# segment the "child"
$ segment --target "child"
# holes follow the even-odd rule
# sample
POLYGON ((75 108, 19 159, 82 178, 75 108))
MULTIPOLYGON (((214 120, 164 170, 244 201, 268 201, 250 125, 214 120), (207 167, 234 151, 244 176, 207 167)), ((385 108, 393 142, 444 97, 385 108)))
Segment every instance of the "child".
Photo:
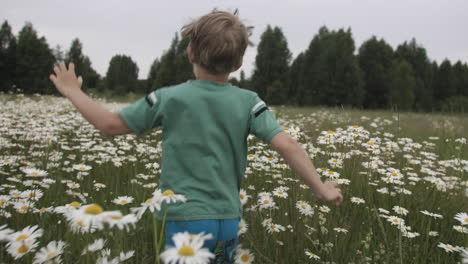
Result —
POLYGON ((279 152, 295 172, 301 176, 314 193, 317 198, 326 201, 335 201, 337 205, 341 204, 343 197, 336 181, 322 182, 307 154, 300 144, 284 132, 264 102, 253 92, 236 87, 228 83, 228 75, 241 67, 244 53, 249 42, 250 29, 243 25, 237 16, 237 10, 234 14, 215 10, 182 28, 182 36, 191 39, 188 48, 188 58, 192 64, 196 79, 177 85, 156 90, 117 113, 109 112, 95 102, 80 90, 82 79, 76 76, 72 62, 67 69, 63 63, 54 68, 55 74, 50 76, 57 89, 72 102, 87 120, 106 135, 118 135, 132 133, 140 134, 155 127, 162 126, 163 140, 162 171, 160 181, 161 190, 171 190, 186 197, 188 201, 168 207, 166 222, 166 245, 172 245, 171 237, 175 232, 210 233, 215 237, 204 245, 217 255, 216 263, 221 263, 222 257, 231 262, 237 242, 237 230, 242 211, 239 196, 239 191, 246 168, 247 154, 247 136, 253 134, 279 152))

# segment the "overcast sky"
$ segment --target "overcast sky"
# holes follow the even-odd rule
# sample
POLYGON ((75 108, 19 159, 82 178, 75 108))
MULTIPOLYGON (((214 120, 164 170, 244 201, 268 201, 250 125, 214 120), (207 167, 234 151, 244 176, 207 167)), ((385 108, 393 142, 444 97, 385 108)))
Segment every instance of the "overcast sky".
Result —
MULTIPOLYGON (((123 54, 131 56, 140 69, 139 78, 146 78, 152 62, 168 48, 175 32, 180 30, 183 25, 217 7, 222 10, 238 8, 242 19, 249 25, 255 26, 252 41, 258 44, 260 36, 268 24, 278 26, 282 28, 294 57, 300 52, 305 50, 320 27, 324 25, 331 29, 351 28, 357 47, 373 35, 384 39, 394 47, 414 37, 421 44, 425 47, 430 58, 440 62, 444 59, 468 61, 468 0, 291 0, 285 1, 263 0, 202 0, 190 1, 174 0, 170 1, 140 0, 83 0, 77 1, 55 0, 2 0, 0 6, 0 20, 7 20, 11 24, 16 35, 26 21, 30 21, 41 36, 45 36, 50 46, 60 45, 63 50, 68 50, 73 39, 78 37, 84 45, 83 53, 91 58, 93 67, 103 76, 106 72, 112 55, 123 54)), ((249 76, 253 69, 256 47, 248 47, 242 68, 249 76)))

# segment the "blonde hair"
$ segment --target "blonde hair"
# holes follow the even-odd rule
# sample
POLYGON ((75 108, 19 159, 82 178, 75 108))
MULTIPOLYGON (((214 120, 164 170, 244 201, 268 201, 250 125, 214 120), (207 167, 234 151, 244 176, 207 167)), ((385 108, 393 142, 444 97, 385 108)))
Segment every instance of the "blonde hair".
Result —
POLYGON ((247 46, 253 44, 248 40, 253 27, 247 27, 239 20, 237 8, 233 13, 215 10, 182 27, 182 37, 190 39, 190 45, 192 50, 194 62, 213 74, 225 74, 234 71, 241 63, 247 46))

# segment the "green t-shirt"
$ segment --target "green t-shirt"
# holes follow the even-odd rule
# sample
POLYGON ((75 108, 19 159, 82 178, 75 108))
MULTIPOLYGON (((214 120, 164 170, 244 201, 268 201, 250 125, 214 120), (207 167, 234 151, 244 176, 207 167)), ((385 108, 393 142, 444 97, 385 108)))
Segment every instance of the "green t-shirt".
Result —
POLYGON ((158 89, 123 109, 119 113, 129 127, 138 135, 157 126, 162 126, 163 131, 162 156, 160 187, 162 191, 170 189, 176 193, 184 195, 187 199, 186 203, 170 204, 167 213, 167 220, 227 219, 240 217, 242 212, 239 193, 247 162, 247 136, 253 134, 266 143, 269 143, 272 137, 283 130, 265 104, 254 92, 239 88, 228 83, 221 83, 205 80, 192 80, 175 86, 158 89))

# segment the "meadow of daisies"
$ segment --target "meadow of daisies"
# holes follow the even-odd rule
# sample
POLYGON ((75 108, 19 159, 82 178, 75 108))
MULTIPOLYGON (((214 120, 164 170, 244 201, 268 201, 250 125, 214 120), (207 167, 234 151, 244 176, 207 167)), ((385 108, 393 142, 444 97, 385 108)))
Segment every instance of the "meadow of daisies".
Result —
MULTIPOLYGON (((253 137, 249 138, 249 162, 240 196, 244 210, 239 230, 240 245, 236 255, 236 263, 468 263, 468 150, 466 146, 468 117, 450 115, 352 111, 333 109, 307 109, 276 107, 274 111, 280 123, 309 153, 323 180, 337 179, 344 194, 342 206, 317 201, 310 190, 288 167, 279 155, 253 137)), ((163 205, 184 202, 186 198, 169 190, 158 190, 161 165, 161 130, 155 130, 141 137, 130 135, 114 137, 103 136, 83 119, 68 101, 62 98, 38 96, 0 95, 0 263, 160 263, 181 260, 185 263, 206 263, 213 256, 200 246, 209 234, 177 234, 175 248, 162 248, 164 222, 155 220, 153 214, 163 205)), ((117 112, 126 104, 103 103, 107 108, 117 112)))

